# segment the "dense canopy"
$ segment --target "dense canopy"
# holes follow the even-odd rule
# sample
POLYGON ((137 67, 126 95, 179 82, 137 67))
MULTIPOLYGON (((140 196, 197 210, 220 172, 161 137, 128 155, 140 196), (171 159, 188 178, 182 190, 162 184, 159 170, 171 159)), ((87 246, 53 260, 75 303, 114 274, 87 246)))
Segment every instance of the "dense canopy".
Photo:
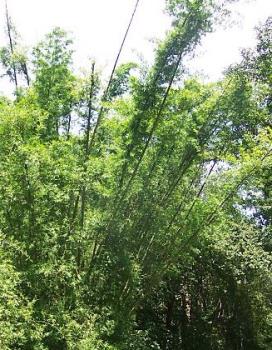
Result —
MULTIPOLYGON (((90 62, 89 70, 83 74, 75 74, 72 60, 73 48, 68 33, 56 27, 32 50, 27 52, 21 44, 20 38, 6 8, 7 45, 0 49, 0 58, 3 72, 14 86, 14 98, 0 97, 0 349, 71 350, 201 350, 269 350, 272 346, 272 277, 271 273, 272 195, 272 17, 255 30, 258 42, 255 49, 242 51, 241 63, 229 67, 222 80, 206 84, 198 78, 184 75, 186 58, 191 55, 203 36, 213 30, 214 24, 227 15, 226 1, 204 0, 167 0, 166 7, 173 19, 172 28, 158 45, 152 66, 131 62, 119 65, 118 56, 109 80, 105 82, 96 62, 90 62)), ((138 5, 137 0, 128 31, 138 5)), ((125 34, 119 55, 127 38, 125 34)))

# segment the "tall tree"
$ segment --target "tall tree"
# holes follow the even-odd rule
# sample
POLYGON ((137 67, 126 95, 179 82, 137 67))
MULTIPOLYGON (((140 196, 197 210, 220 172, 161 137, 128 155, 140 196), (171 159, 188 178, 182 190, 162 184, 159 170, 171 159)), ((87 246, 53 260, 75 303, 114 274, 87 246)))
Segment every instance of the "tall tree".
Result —
POLYGON ((64 31, 59 28, 55 28, 52 32, 47 35, 45 40, 38 44, 33 51, 34 59, 33 61, 34 65, 35 80, 33 84, 36 92, 39 105, 48 113, 46 132, 47 137, 52 138, 56 138, 59 134, 62 128, 67 129, 67 124, 69 121, 69 115, 71 112, 71 105, 73 105, 73 89, 75 79, 71 71, 70 66, 72 62, 72 51, 70 47, 72 42, 64 31))
POLYGON ((12 21, 8 11, 7 0, 6 3, 5 13, 6 21, 6 32, 8 44, 0 49, 0 61, 6 72, 5 73, 15 85, 15 91, 17 91, 19 84, 19 77, 22 76, 25 80, 28 87, 30 84, 30 78, 27 63, 27 55, 26 51, 20 44, 20 37, 12 21))

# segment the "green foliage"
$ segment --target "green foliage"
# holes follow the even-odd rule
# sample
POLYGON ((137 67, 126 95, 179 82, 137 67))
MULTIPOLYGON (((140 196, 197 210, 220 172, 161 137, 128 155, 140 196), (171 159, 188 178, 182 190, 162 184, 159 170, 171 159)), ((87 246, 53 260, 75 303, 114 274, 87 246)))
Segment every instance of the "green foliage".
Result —
POLYGON ((16 95, 19 91, 17 91, 19 87, 19 78, 23 78, 29 87, 30 82, 30 78, 28 70, 28 57, 26 48, 21 45, 20 41, 20 37, 8 13, 7 3, 6 5, 6 27, 7 45, 0 48, 0 62, 5 71, 4 75, 8 76, 11 82, 15 83, 15 91, 16 95))
POLYGON ((45 41, 38 44, 33 53, 34 57, 34 68, 35 78, 34 85, 37 96, 37 100, 40 107, 48 113, 48 116, 46 124, 46 137, 54 138, 59 134, 61 126, 67 129, 68 117, 74 103, 74 99, 73 92, 75 79, 70 69, 70 65, 72 61, 72 50, 69 48, 72 42, 64 31, 59 28, 55 28, 51 33, 47 35, 45 41))
MULTIPOLYGON (((131 72, 136 66, 131 63, 120 65, 115 71, 105 97, 102 79, 93 62, 89 73, 77 78, 73 73, 71 41, 61 29, 55 28, 33 51, 33 79, 29 87, 18 90, 15 101, 0 97, 0 106, 0 348, 4 350, 20 349, 55 350, 145 350, 196 349, 271 350, 271 294, 272 290, 271 261, 271 193, 272 145, 270 92, 271 20, 258 30, 258 43, 256 51, 249 52, 250 60, 230 69, 222 81, 206 84, 192 77, 182 81, 183 60, 212 28, 216 14, 225 9, 216 2, 200 0, 167 1, 169 11, 173 17, 173 28, 159 45, 153 66, 132 77, 131 72)), ((13 75, 20 70, 7 49, 2 49, 2 60, 13 75)))
POLYGON ((132 63, 126 63, 119 66, 116 70, 108 92, 108 99, 111 99, 116 97, 121 96, 126 92, 127 92, 129 87, 129 83, 130 71, 133 69, 137 68, 137 64, 130 62, 132 63))

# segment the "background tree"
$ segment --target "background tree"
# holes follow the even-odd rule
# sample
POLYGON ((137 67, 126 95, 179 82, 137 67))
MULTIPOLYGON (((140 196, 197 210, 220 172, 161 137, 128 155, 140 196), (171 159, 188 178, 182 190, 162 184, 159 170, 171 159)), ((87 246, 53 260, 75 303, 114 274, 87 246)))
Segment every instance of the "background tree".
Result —
POLYGON ((15 93, 19 86, 19 77, 22 76, 26 83, 28 87, 30 83, 30 78, 28 68, 28 61, 26 49, 20 45, 20 37, 12 21, 8 11, 7 2, 6 3, 5 15, 6 17, 6 33, 8 44, 5 46, 0 48, 0 60, 2 65, 5 70, 5 73, 14 84, 15 86, 15 93))
POLYGON ((70 66, 72 62, 72 50, 69 48, 72 42, 64 31, 59 28, 55 28, 52 32, 47 35, 45 41, 41 42, 35 47, 33 52, 34 60, 33 59, 34 66, 35 80, 33 83, 37 96, 37 100, 41 108, 45 110, 48 114, 46 130, 46 138, 56 138, 63 127, 66 131, 68 128, 69 118, 72 108, 73 102, 73 88, 75 79, 71 71, 70 66))

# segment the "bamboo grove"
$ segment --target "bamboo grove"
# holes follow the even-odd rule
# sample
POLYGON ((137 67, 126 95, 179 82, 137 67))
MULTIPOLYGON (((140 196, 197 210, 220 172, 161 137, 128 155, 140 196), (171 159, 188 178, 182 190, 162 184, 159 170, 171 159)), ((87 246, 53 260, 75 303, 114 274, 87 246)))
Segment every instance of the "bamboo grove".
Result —
POLYGON ((106 83, 95 61, 84 74, 75 74, 72 64, 72 41, 62 29, 56 27, 32 51, 26 51, 6 8, 7 45, 1 48, 0 55, 3 73, 14 87, 14 98, 0 96, 0 349, 70 350, 119 350, 180 349, 245 350, 272 349, 271 274, 272 190, 272 17, 256 29, 257 45, 255 49, 242 51, 241 63, 229 67, 221 81, 205 83, 198 78, 186 75, 186 61, 204 36, 213 30, 215 23, 227 15, 227 1, 199 0, 168 0, 165 7, 172 18, 172 28, 158 45, 152 66, 132 62, 118 64, 138 5, 137 1, 109 79, 106 83))

